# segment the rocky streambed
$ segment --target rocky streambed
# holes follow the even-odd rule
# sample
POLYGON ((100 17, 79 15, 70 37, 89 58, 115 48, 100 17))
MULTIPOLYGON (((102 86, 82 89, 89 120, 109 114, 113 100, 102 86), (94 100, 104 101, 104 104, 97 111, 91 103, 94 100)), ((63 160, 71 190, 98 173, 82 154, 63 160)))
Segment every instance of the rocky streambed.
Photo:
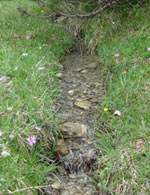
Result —
POLYGON ((100 192, 96 192, 92 183, 91 175, 96 168, 98 163, 98 159, 101 155, 99 151, 96 147, 95 126, 94 122, 99 116, 97 110, 99 101, 103 94, 103 89, 101 76, 100 72, 101 68, 100 64, 91 56, 87 54, 83 55, 79 55, 77 52, 66 57, 63 64, 63 72, 57 74, 58 78, 60 79, 61 91, 59 96, 57 100, 57 104, 60 108, 58 115, 61 120, 61 123, 58 128, 63 138, 57 140, 58 154, 62 167, 59 172, 57 172, 55 179, 52 181, 48 181, 51 183, 50 187, 45 189, 45 194, 62 195, 90 195, 103 194, 100 192))

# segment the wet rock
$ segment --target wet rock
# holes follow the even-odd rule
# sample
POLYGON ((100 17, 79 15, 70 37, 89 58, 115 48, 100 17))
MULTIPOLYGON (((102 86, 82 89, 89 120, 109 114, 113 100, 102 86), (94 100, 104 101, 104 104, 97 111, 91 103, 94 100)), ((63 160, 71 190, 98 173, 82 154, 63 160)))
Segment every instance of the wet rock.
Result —
POLYGON ((63 155, 66 155, 68 153, 68 149, 66 144, 65 143, 63 139, 59 139, 57 142, 58 151, 63 155))
POLYGON ((76 104, 75 105, 80 108, 84 108, 82 109, 88 110, 91 106, 91 102, 87 101, 78 101, 74 103, 76 104))
POLYGON ((63 135, 77 137, 81 137, 86 135, 87 133, 87 127, 85 125, 77 123, 69 122, 68 122, 64 123, 64 124, 60 126, 60 129, 63 135))
POLYGON ((61 79, 62 77, 63 79, 63 74, 62 73, 58 73, 57 72, 56 77, 61 79))
POLYGON ((51 186, 53 188, 58 190, 63 188, 62 187, 62 186, 60 182, 54 182, 51 186))

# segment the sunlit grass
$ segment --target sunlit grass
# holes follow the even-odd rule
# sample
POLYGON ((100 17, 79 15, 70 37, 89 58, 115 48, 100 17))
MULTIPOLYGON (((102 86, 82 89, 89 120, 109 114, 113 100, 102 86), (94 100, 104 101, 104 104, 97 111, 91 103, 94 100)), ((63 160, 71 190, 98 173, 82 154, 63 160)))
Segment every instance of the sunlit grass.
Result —
POLYGON ((104 98, 100 103, 99 111, 100 115, 100 121, 96 121, 98 125, 97 134, 99 137, 99 142, 98 146, 102 154, 102 158, 99 159, 100 167, 96 174, 98 178, 97 181, 99 186, 106 191, 115 194, 149 194, 149 187, 150 183, 149 174, 150 167, 149 163, 150 139, 150 125, 149 121, 150 117, 150 105, 149 107, 150 95, 149 77, 150 71, 150 36, 149 19, 150 21, 149 10, 150 12, 149 5, 147 5, 142 7, 125 10, 118 10, 115 14, 114 10, 107 11, 100 16, 99 20, 93 19, 91 26, 87 24, 87 29, 85 32, 85 39, 90 49, 97 48, 98 58, 101 63, 104 67, 106 73, 102 73, 106 78, 105 82, 106 90, 104 98), (116 110, 120 111, 122 115, 116 116, 114 114, 116 110))
POLYGON ((57 167, 54 163, 50 163, 42 160, 39 154, 45 155, 52 160, 54 157, 55 150, 53 150, 54 140, 54 136, 58 136, 55 128, 57 125, 56 110, 58 109, 55 104, 55 100, 59 90, 58 85, 58 81, 55 75, 59 71, 59 60, 64 53, 65 49, 73 47, 70 35, 65 32, 63 28, 55 25, 51 23, 50 19, 48 20, 38 18, 34 18, 26 16, 21 16, 17 10, 17 7, 22 7, 30 12, 40 15, 43 8, 36 3, 26 0, 21 1, 0 1, 0 21, 1 25, 0 32, 0 41, 1 45, 0 50, 0 79, 4 78, 5 82, 0 82, 0 91, 1 95, 0 102, 0 158, 0 193, 6 194, 23 189, 27 189, 21 193, 30 194, 37 194, 36 190, 31 189, 35 186, 44 185, 44 179, 47 173, 49 173, 57 167))

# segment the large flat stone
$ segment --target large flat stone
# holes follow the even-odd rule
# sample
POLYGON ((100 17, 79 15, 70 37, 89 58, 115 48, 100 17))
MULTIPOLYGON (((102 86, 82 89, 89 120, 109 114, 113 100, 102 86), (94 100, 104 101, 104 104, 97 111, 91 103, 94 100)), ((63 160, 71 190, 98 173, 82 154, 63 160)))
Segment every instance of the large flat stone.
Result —
POLYGON ((70 122, 66 122, 60 126, 60 129, 63 135, 65 135, 75 137, 82 137, 82 136, 84 137, 87 133, 87 127, 85 125, 77 123, 70 122))

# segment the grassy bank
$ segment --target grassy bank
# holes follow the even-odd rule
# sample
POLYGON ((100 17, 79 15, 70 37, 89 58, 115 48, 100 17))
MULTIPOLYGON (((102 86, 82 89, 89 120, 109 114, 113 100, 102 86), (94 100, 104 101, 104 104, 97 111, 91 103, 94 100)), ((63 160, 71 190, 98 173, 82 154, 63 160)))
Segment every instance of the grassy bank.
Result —
POLYGON ((101 100, 99 109, 100 117, 98 124, 97 134, 99 138, 99 148, 102 154, 102 158, 99 159, 100 164, 96 174, 97 176, 97 183, 102 189, 113 194, 150 194, 150 165, 149 161, 150 157, 150 125, 149 121, 150 117, 150 108, 149 104, 150 98, 150 22, 150 5, 148 5, 138 8, 105 11, 98 19, 93 19, 87 22, 87 27, 85 30, 85 41, 90 49, 97 49, 99 61, 101 62, 105 70, 105 81, 106 91, 103 100, 101 100), (113 115, 116 110, 120 111, 118 116, 113 115))
POLYGON ((57 134, 54 129, 57 124, 57 119, 55 115, 58 108, 55 102, 59 89, 56 74, 59 70, 59 60, 63 55, 65 50, 71 48, 73 45, 71 38, 64 30, 64 29, 55 25, 48 19, 44 19, 25 16, 21 16, 17 10, 17 7, 21 7, 28 10, 31 13, 39 15, 44 15, 46 10, 33 2, 27 0, 17 1, 0 1, 0 21, 1 25, 0 34, 0 92, 1 96, 0 101, 0 181, 0 194, 8 194, 15 191, 21 194, 37 194, 36 190, 34 190, 34 187, 43 185, 44 178, 47 173, 51 174, 56 167, 55 163, 49 163, 47 160, 43 159, 41 155, 47 156, 51 161, 53 158, 55 150, 54 138, 57 134), (24 189, 23 192, 19 190, 24 189))

